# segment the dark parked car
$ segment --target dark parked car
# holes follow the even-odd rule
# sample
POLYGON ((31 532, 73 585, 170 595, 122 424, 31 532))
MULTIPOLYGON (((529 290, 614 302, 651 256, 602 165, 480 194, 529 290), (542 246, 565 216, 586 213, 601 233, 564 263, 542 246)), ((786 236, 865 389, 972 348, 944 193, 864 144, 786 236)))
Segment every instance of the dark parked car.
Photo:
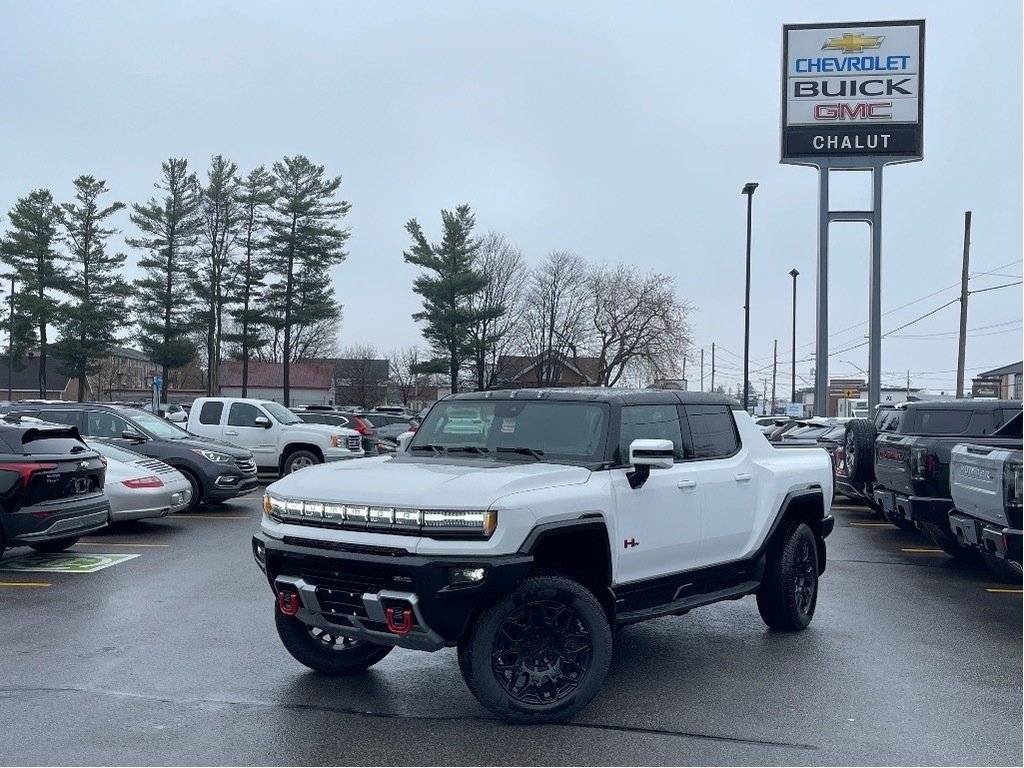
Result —
POLYGON ((373 424, 367 419, 352 413, 342 413, 335 411, 312 407, 294 412, 303 422, 343 427, 355 430, 360 433, 362 448, 367 455, 376 455, 378 451, 378 436, 373 424))
POLYGON ((42 552, 59 552, 75 544, 81 535, 102 528, 108 523, 109 503, 103 492, 105 465, 100 456, 82 441, 77 430, 71 427, 34 423, 21 423, 16 415, 0 421, 0 556, 7 547, 28 546, 42 552))
POLYGON ((250 492, 257 486, 256 466, 251 452, 222 441, 196 437, 170 422, 142 409, 97 403, 61 403, 40 405, 16 404, 10 407, 9 413, 36 417, 45 421, 74 426, 83 436, 100 438, 143 455, 162 460, 184 474, 192 486, 192 499, 185 511, 192 510, 201 503, 219 503, 250 492))

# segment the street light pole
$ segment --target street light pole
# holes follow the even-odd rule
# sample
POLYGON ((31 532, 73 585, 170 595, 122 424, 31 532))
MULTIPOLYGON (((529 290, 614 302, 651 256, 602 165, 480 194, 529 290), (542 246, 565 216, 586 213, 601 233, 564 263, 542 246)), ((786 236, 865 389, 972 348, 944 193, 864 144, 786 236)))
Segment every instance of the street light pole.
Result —
POLYGON ((9 368, 8 401, 13 403, 13 386, 14 354, 13 338, 15 307, 14 301, 15 281, 15 276, 12 272, 11 276, 9 339, 9 368))
POLYGON ((742 405, 747 411, 748 401, 749 379, 749 342, 750 314, 749 310, 750 300, 751 235, 752 196, 758 186, 756 182, 747 182, 740 193, 747 196, 746 239, 745 299, 744 309, 745 313, 744 328, 744 371, 742 405))
POLYGON ((796 360, 797 349, 796 346, 796 316, 797 294, 797 278, 800 272, 795 268, 789 272, 793 280, 793 296, 792 319, 792 347, 791 380, 791 393, 790 402, 795 402, 796 360))

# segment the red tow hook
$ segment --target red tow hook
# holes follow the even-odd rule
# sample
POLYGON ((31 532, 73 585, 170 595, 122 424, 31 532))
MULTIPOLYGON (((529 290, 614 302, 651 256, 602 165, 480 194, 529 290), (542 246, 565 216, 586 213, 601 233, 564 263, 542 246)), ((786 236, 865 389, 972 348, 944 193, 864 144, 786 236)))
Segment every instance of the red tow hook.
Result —
POLYGON ((282 590, 278 592, 277 599, 278 608, 283 615, 290 616, 295 616, 302 605, 298 592, 282 590))
POLYGON ((394 633, 400 635, 405 635, 410 632, 412 625, 412 610, 408 608, 400 609, 390 607, 386 609, 386 623, 389 630, 394 633))

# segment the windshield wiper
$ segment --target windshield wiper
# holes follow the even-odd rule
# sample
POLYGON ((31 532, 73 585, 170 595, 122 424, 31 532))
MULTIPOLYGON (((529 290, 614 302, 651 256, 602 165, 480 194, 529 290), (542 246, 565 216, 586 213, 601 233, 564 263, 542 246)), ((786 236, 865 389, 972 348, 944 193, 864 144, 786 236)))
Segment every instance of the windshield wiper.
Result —
POLYGON ((411 446, 408 450, 411 452, 414 451, 431 451, 436 454, 440 455, 445 453, 445 448, 442 446, 434 444, 426 444, 422 445, 411 446))
POLYGON ((495 450, 500 453, 514 453, 533 457, 536 461, 541 461, 544 453, 542 450, 538 450, 527 447, 499 447, 495 450))
POLYGON ((477 446, 457 446, 453 447, 448 447, 447 450, 449 453, 462 452, 466 453, 483 454, 490 453, 488 448, 477 446))

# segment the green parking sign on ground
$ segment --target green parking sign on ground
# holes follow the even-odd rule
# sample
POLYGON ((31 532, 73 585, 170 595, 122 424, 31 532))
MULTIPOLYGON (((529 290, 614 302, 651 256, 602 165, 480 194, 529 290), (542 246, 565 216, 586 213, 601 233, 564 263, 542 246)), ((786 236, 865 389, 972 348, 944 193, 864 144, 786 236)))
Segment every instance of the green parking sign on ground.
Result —
POLYGON ((137 554, 94 554, 58 553, 54 554, 37 553, 6 560, 0 560, 0 571, 66 573, 92 573, 140 556, 137 554))

